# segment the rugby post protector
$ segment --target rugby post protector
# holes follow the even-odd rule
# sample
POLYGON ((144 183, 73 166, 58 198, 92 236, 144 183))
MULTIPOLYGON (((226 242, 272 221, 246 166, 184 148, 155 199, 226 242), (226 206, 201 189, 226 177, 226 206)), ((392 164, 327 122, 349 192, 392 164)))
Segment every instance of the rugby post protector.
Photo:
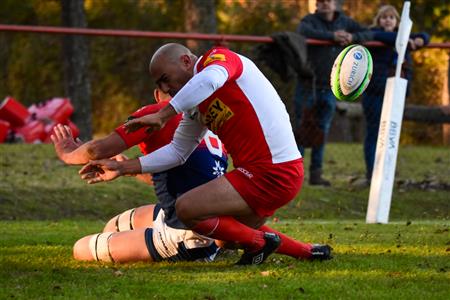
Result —
POLYGON ((389 214, 391 203, 399 143, 407 85, 408 81, 400 77, 401 69, 409 39, 412 26, 412 22, 409 17, 410 5, 410 1, 405 1, 403 8, 396 41, 396 49, 398 56, 395 77, 391 77, 387 79, 386 87, 384 97, 376 150, 376 154, 372 176, 366 219, 366 223, 388 223, 389 214))

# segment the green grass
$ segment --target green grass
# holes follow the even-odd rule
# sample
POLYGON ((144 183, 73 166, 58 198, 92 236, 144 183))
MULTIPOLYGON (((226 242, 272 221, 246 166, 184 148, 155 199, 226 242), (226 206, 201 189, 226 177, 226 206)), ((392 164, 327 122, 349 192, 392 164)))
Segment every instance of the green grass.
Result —
MULTIPOLYGON (((130 178, 123 178, 112 183, 88 186, 77 177, 77 167, 67 167, 58 161, 50 145, 0 145, 0 299, 43 299, 54 298, 77 299, 327 299, 419 299, 448 299, 450 294, 450 254, 449 215, 450 156, 446 147, 404 147, 400 150, 396 177, 398 182, 409 182, 413 184, 395 185, 390 216, 391 223, 387 225, 368 225, 364 223, 369 189, 355 187, 350 182, 356 178, 363 178, 364 170, 361 145, 329 144, 325 160, 325 174, 333 183, 332 188, 312 187, 305 183, 298 197, 276 213, 270 225, 302 241, 332 244, 336 258, 325 262, 303 262, 274 254, 265 265, 250 267, 236 267, 232 265, 238 258, 239 253, 228 253, 213 263, 167 263, 118 265, 76 262, 71 258, 72 244, 82 236, 99 231, 110 217, 126 209, 155 201, 153 189, 130 178), (421 183, 437 183, 428 186, 421 183)), ((305 158, 307 170, 309 155, 308 151, 305 158)), ((129 155, 133 156, 138 153, 132 150, 129 155)))
POLYGON ((367 225, 361 222, 347 221, 291 221, 272 223, 271 225, 301 240, 331 243, 334 249, 335 259, 324 262, 303 262, 279 255, 273 255, 265 265, 249 267, 232 266, 238 257, 235 253, 228 254, 211 264, 197 263, 168 263, 116 265, 78 262, 71 259, 71 249, 73 242, 81 236, 101 230, 103 223, 96 221, 2 221, 0 225, 0 298, 34 299, 38 298, 97 299, 300 299, 328 299, 332 298, 349 299, 447 299, 450 292, 450 251, 449 226, 443 222, 398 223, 386 225, 367 225))
MULTIPOLYGON (((45 219, 85 218, 96 219, 111 216, 128 208, 150 202, 155 202, 154 189, 133 179, 126 176, 112 183, 89 186, 79 178, 77 172, 80 167, 67 167, 57 159, 52 146, 48 145, 0 145, 0 166, 1 170, 0 177, 0 219, 6 220, 13 219, 45 219)), ((135 155, 137 153, 133 151, 127 154, 135 155)))
MULTIPOLYGON (((133 207, 156 201, 153 189, 130 178, 121 178, 111 183, 90 186, 81 181, 77 174, 78 167, 66 167, 56 158, 51 145, 0 145, 0 220, 31 219, 49 220, 70 219, 98 219, 107 220, 118 212, 133 207)), ((353 144, 328 144, 325 159, 325 174, 333 183, 332 188, 313 187, 305 183, 300 194, 286 207, 279 210, 276 215, 280 218, 321 219, 350 219, 361 220, 365 218, 369 192, 369 188, 356 188, 349 182, 353 179, 364 177, 364 166, 361 145, 353 144)), ((401 147, 399 157, 396 180, 401 181, 421 182, 433 181, 447 187, 437 189, 427 188, 423 189, 413 184, 394 189, 390 219, 394 221, 399 220, 432 219, 449 219, 450 203, 449 199, 450 185, 450 156, 447 147, 422 147, 401 147)), ((308 168, 309 152, 305 157, 305 169, 308 168)), ((138 155, 136 151, 129 151, 130 156, 138 155)))

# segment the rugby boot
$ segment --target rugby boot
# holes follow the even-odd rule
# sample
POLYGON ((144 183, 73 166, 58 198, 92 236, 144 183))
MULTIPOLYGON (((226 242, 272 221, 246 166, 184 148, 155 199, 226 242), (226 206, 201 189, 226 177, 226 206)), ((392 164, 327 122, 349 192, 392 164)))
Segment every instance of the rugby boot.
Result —
POLYGON ((273 233, 266 232, 264 233, 265 245, 259 250, 251 252, 245 251, 244 252, 240 259, 235 265, 256 265, 260 264, 264 262, 268 256, 277 250, 281 243, 281 239, 277 234, 273 233))
POLYGON ((310 259, 311 260, 327 260, 332 259, 331 250, 333 249, 328 245, 314 244, 311 249, 311 253, 312 255, 310 259))

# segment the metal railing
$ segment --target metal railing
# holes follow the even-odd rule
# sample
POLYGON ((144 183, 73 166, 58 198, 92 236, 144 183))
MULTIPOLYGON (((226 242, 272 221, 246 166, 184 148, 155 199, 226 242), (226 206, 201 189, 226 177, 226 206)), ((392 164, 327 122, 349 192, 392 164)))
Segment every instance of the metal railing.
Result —
MULTIPOLYGON (((228 34, 213 34, 191 33, 166 32, 148 31, 126 30, 101 29, 85 28, 56 27, 50 26, 33 26, 0 24, 0 31, 9 32, 22 32, 48 34, 78 35, 99 36, 123 37, 140 38, 162 38, 175 39, 198 40, 208 40, 218 42, 240 42, 263 43, 269 43, 274 42, 272 38, 268 36, 236 35, 228 34)), ((333 42, 314 39, 307 39, 307 43, 317 45, 331 45, 333 42)), ((431 43, 426 47, 431 48, 450 48, 450 42, 443 43, 431 43)), ((374 41, 364 43, 364 45, 374 47, 381 47, 385 46, 383 43, 374 41)))

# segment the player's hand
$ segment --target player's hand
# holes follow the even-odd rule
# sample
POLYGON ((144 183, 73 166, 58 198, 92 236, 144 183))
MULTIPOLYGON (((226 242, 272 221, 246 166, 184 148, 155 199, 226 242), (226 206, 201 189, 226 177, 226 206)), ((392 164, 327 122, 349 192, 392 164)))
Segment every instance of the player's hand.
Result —
POLYGON ((137 130, 143 127, 147 127, 149 128, 145 131, 148 133, 161 129, 164 125, 158 113, 154 113, 156 114, 151 114, 147 115, 127 121, 124 125, 125 125, 127 133, 136 131, 137 130))
POLYGON ((83 144, 80 139, 74 139, 72 132, 69 126, 60 124, 58 124, 53 128, 53 133, 50 137, 54 145, 55 151, 57 155, 60 159, 64 161, 64 155, 73 151, 83 144))
POLYGON ((117 154, 119 155, 116 155, 112 157, 111 158, 111 159, 121 162, 121 161, 125 161, 129 159, 126 155, 122 154, 117 154))
POLYGON ((93 184, 101 182, 109 181, 113 180, 122 175, 120 162, 110 159, 104 159, 102 160, 97 160, 91 161, 80 169, 79 173, 82 179, 87 181, 88 184, 93 184))

